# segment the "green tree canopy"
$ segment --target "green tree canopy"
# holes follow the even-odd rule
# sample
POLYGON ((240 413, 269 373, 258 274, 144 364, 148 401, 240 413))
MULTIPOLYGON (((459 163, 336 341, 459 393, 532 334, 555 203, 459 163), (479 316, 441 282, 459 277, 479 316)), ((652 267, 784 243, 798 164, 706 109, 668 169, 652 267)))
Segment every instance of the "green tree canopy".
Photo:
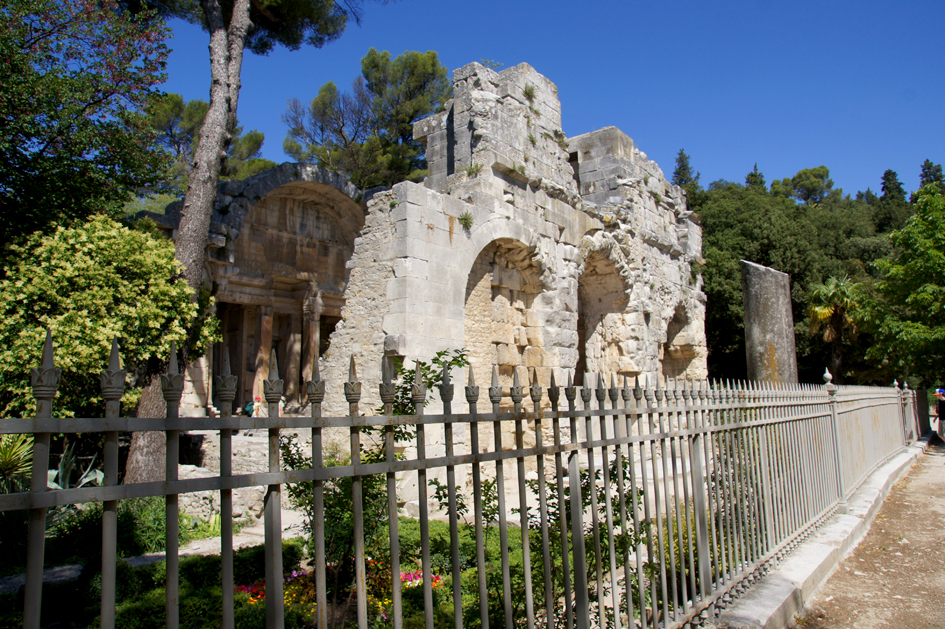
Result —
POLYGON ((683 188, 687 194, 687 197, 691 203, 702 190, 699 181, 701 173, 695 172, 691 166, 690 161, 690 156, 681 148, 677 154, 675 167, 672 180, 673 183, 683 188))
MULTIPOLYGON (((21 245, 12 246, 5 278, 0 281, 0 413, 7 417, 30 416, 33 410, 29 384, 29 367, 39 365, 46 328, 53 330, 57 366, 64 371, 54 411, 61 416, 98 416, 102 411, 98 374, 107 364, 113 336, 120 338, 122 360, 134 386, 136 375, 142 374, 148 360, 166 360, 171 340, 183 343, 198 311, 169 241, 142 231, 129 229, 106 217, 97 215, 87 222, 70 228, 60 227, 50 235, 34 234, 21 245)), ((215 336, 215 321, 203 327, 194 347, 201 352, 215 336)), ((125 401, 133 404, 135 396, 130 394, 125 401)))
MULTIPOLYGON (((709 350, 709 371, 715 377, 746 377, 741 274, 739 260, 743 259, 774 268, 790 275, 799 371, 806 380, 819 378, 832 359, 830 343, 806 335, 809 289, 829 277, 846 275, 858 282, 869 278, 871 262, 889 254, 888 239, 876 235, 870 207, 862 200, 844 199, 834 193, 815 205, 798 205, 793 195, 768 194, 763 187, 714 181, 690 208, 700 214, 703 228, 703 253, 706 263, 703 269, 704 290, 707 296, 706 331, 709 350)), ((854 373, 859 377, 873 379, 872 371, 864 377, 865 363, 852 357, 866 351, 851 347, 852 343, 866 343, 865 334, 855 339, 843 337, 843 353, 848 357, 844 373, 854 373)))
POLYGON ((816 204, 825 200, 830 194, 835 193, 839 196, 839 191, 833 191, 834 182, 829 177, 829 169, 823 165, 815 168, 803 169, 789 179, 776 180, 772 182, 771 193, 778 196, 794 198, 808 205, 816 204))
POLYGON ((883 173, 881 186, 882 194, 879 199, 879 203, 874 203, 874 222, 879 233, 886 233, 901 228, 912 211, 906 199, 905 189, 899 180, 896 172, 892 170, 887 170, 883 173))
MULTIPOLYGON (((943 169, 940 164, 936 164, 927 159, 921 164, 920 173, 920 181, 919 183, 920 189, 931 184, 935 185, 939 191, 945 194, 945 176, 943 176, 943 169)), ((911 201, 914 203, 918 192, 914 192, 911 197, 911 201)))
POLYGON ((764 176, 758 169, 757 162, 754 166, 753 170, 746 175, 745 182, 746 187, 751 188, 757 192, 767 192, 766 184, 764 176))
POLYGON ((844 382, 843 363, 843 343, 845 335, 855 335, 857 331, 855 319, 863 299, 862 286, 844 275, 839 278, 831 276, 824 283, 814 284, 808 293, 808 308, 807 312, 811 336, 823 332, 823 340, 831 345, 832 350, 831 363, 831 372, 834 377, 834 382, 838 384, 844 382))
POLYGON ((901 229, 890 234, 895 254, 889 259, 876 262, 883 278, 876 285, 876 296, 863 316, 864 323, 874 330, 875 340, 867 356, 886 365, 902 374, 916 374, 921 380, 921 384, 933 385, 941 382, 943 361, 945 357, 945 198, 935 185, 929 185, 918 191, 913 215, 901 229))
MULTIPOLYGON (((170 153, 172 160, 165 180, 159 188, 161 192, 182 196, 186 192, 190 170, 199 137, 199 133, 210 104, 198 99, 185 102, 179 94, 169 93, 151 107, 148 113, 150 122, 157 135, 158 142, 170 153)), ((254 129, 244 134, 238 123, 227 146, 220 173, 220 179, 244 179, 272 167, 277 164, 261 157, 261 149, 264 142, 264 134, 254 129)))
POLYGON ((283 145, 285 152, 300 162, 313 162, 348 175, 354 184, 363 189, 379 185, 390 186, 402 180, 420 180, 425 174, 426 165, 422 145, 413 139, 412 124, 418 120, 440 109, 452 92, 446 69, 439 62, 435 51, 423 53, 408 51, 392 59, 388 51, 380 52, 372 48, 362 60, 362 76, 356 78, 349 93, 340 93, 332 81, 323 85, 307 108, 297 99, 291 101, 282 119, 290 129, 283 145))
POLYGON ((138 189, 157 183, 165 168, 165 158, 148 127, 144 112, 156 96, 155 88, 164 78, 166 30, 162 24, 122 12, 113 0, 94 2, 65 2, 54 0, 11 0, 0 5, 0 58, 4 72, 0 85, 0 211, 5 219, 0 226, 0 243, 6 243, 38 230, 49 230, 54 223, 82 219, 100 211, 120 216, 122 204, 138 189))

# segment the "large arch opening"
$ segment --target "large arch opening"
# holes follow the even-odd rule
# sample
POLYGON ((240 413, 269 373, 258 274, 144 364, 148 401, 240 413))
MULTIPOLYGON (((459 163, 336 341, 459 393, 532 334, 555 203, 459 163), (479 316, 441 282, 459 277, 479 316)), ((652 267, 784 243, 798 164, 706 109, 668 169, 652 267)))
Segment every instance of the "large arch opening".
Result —
POLYGON ((467 281, 465 300, 464 342, 478 383, 488 386, 491 381, 493 364, 498 367, 500 385, 507 387, 512 384, 515 370, 519 370, 520 383, 526 387, 531 368, 536 368, 542 381, 549 364, 542 332, 541 320, 535 311, 535 300, 543 290, 540 265, 533 259, 534 250, 518 241, 510 239, 499 239, 490 243, 480 252, 472 266, 467 281))
POLYGON ((670 378, 677 378, 686 374, 692 362, 696 357, 696 349, 690 337, 689 328, 691 323, 690 318, 683 304, 679 303, 676 307, 672 318, 667 325, 666 341, 661 348, 660 365, 662 376, 670 378))
POLYGON ((633 316, 627 313, 628 299, 625 282, 612 262, 603 251, 595 251, 588 254, 578 284, 578 314, 577 323, 578 345, 578 358, 575 370, 575 384, 584 384, 584 374, 623 375, 631 377, 640 373, 641 369, 635 360, 639 345, 645 335, 645 324, 637 326, 633 316))

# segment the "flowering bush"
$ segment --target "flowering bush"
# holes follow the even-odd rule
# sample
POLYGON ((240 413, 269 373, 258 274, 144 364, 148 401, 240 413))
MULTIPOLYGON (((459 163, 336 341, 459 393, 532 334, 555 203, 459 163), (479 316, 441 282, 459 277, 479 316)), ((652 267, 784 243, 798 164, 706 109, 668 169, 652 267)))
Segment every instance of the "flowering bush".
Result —
MULTIPOLYGON (((294 570, 284 577, 283 595, 285 608, 290 609, 302 615, 312 627, 315 623, 316 604, 315 600, 316 594, 314 573, 294 570)), ((265 579, 252 584, 236 586, 235 591, 247 595, 249 605, 264 604, 266 596, 265 579)))

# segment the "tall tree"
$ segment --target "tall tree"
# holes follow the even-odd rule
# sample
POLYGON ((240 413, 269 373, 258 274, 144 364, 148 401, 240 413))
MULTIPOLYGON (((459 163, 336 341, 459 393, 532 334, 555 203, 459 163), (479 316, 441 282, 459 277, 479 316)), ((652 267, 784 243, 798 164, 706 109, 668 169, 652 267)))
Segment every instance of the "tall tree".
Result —
POLYGON ((895 252, 892 258, 876 262, 883 278, 876 285, 877 299, 871 301, 863 317, 865 323, 875 329, 875 341, 867 354, 870 358, 887 364, 901 374, 913 374, 921 378, 921 385, 940 382, 942 365, 945 360, 945 238, 945 198, 933 184, 918 190, 914 213, 902 228, 889 236, 895 252))
POLYGON ((883 174, 881 187, 882 193, 880 200, 885 203, 905 203, 906 199, 904 187, 898 178, 898 173, 888 168, 883 174))
POLYGON ((164 25, 120 11, 115 0, 78 0, 70 3, 57 0, 10 0, 0 5, 0 212, 5 219, 0 223, 0 242, 5 244, 37 230, 49 231, 55 223, 81 219, 102 211, 119 217, 123 203, 138 189, 158 182, 165 167, 165 155, 154 143, 144 112, 156 96, 156 86, 162 81, 167 52, 164 25))
POLYGON ((362 60, 362 76, 356 78, 349 93, 340 93, 333 82, 325 83, 307 108, 297 99, 291 100, 282 119, 290 129, 283 144, 285 152, 299 162, 316 162, 330 169, 346 173, 355 185, 363 189, 379 185, 390 186, 405 179, 420 180, 425 174, 426 165, 422 145, 413 139, 412 124, 442 107, 452 92, 446 69, 439 62, 435 51, 423 53, 408 51, 392 59, 388 52, 379 52, 372 48, 362 60))
MULTIPOLYGON (((945 194, 945 176, 943 176, 943 170, 942 165, 934 163, 927 159, 921 164, 920 175, 920 189, 930 184, 934 184, 941 193, 945 194)), ((916 200, 917 192, 913 192, 910 200, 914 203, 916 200)))
POLYGON ((813 285, 808 293, 808 308, 807 312, 811 336, 823 332, 823 340, 831 345, 831 371, 837 384, 842 383, 844 379, 843 366, 843 344, 845 335, 855 335, 857 331, 854 318, 862 298, 861 285, 844 275, 839 278, 831 276, 824 283, 813 285))
POLYGON ((758 169, 757 163, 755 163, 753 170, 746 175, 745 182, 746 187, 753 190, 763 192, 767 192, 766 182, 763 174, 758 169))
POLYGON ((881 186, 882 194, 879 199, 879 203, 874 206, 874 222, 878 233, 887 233, 900 228, 905 222, 911 211, 906 198, 905 190, 895 171, 887 170, 883 173, 881 186))

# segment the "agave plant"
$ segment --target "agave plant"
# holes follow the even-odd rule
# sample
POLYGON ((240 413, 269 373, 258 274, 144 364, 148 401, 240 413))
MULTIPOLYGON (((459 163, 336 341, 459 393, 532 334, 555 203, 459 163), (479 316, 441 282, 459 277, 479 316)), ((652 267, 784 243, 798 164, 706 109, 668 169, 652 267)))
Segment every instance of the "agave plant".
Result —
POLYGON ((21 490, 25 480, 30 474, 32 462, 33 439, 30 435, 20 434, 5 434, 0 436, 0 493, 8 493, 21 490))
POLYGON ((60 462, 59 468, 48 470, 48 487, 52 489, 62 489, 77 488, 87 485, 100 485, 104 477, 103 471, 94 469, 95 458, 94 457, 87 468, 75 483, 71 482, 72 473, 76 466, 77 458, 74 454, 74 444, 69 444, 65 449, 60 462))

